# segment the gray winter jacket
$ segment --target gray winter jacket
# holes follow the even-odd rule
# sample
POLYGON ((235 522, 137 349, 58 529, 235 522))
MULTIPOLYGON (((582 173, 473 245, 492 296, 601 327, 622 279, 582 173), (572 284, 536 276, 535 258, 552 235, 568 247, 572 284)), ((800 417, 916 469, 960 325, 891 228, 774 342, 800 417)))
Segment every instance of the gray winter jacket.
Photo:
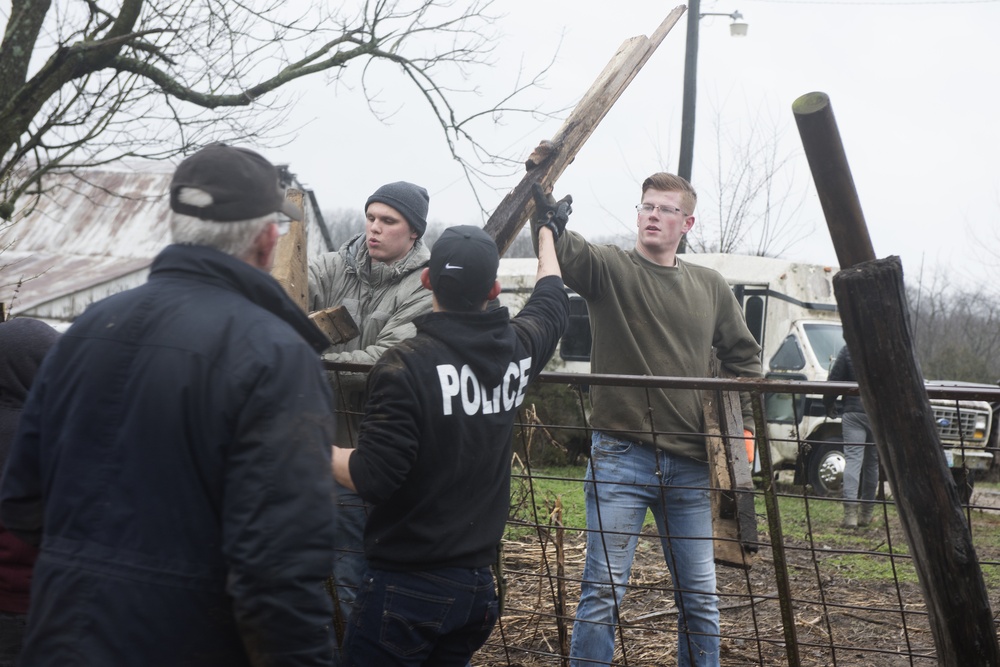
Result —
POLYGON ((374 364, 389 347, 416 334, 412 319, 432 309, 431 292, 423 288, 420 279, 421 269, 427 265, 430 254, 422 240, 418 239, 409 253, 402 259, 390 265, 371 261, 363 232, 343 245, 338 251, 325 254, 309 266, 309 310, 313 311, 340 305, 344 305, 361 331, 360 336, 343 344, 333 346, 324 352, 324 358, 330 361, 374 364))
MULTIPOLYGON (((329 348, 322 354, 324 359, 335 362, 374 364, 387 349, 417 334, 412 319, 432 310, 432 292, 422 287, 420 276, 429 259, 430 253, 423 241, 418 239, 409 253, 394 264, 371 261, 363 232, 343 244, 338 251, 325 254, 309 265, 309 312, 344 304, 360 331, 360 337, 329 348)), ((340 446, 352 446, 356 441, 358 420, 363 404, 366 375, 337 373, 330 376, 338 401, 338 438, 340 446), (346 419, 344 415, 352 413, 356 418, 346 419)))

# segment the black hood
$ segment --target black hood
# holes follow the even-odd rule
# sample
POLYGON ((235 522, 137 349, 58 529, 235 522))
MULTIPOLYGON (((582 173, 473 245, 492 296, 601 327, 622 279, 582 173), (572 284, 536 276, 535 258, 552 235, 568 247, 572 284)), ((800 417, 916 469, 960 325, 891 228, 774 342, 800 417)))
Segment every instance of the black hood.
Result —
POLYGON ((25 318, 16 318, 0 324, 0 405, 17 408, 22 407, 40 365, 46 354, 55 343, 59 335, 51 326, 35 319, 25 318))
POLYGON ((460 312, 434 312, 415 318, 414 323, 418 331, 441 341, 458 352, 459 357, 473 370, 478 378, 488 387, 499 384, 508 368, 516 343, 516 334, 508 325, 510 317, 506 306, 489 310, 468 313, 460 312))

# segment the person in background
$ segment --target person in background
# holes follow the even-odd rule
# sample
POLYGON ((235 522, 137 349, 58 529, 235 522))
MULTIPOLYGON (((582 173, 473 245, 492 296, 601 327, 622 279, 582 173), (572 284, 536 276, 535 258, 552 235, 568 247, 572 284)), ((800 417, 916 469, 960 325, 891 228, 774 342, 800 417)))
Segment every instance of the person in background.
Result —
MULTIPOLYGON (((0 323, 0 470, 5 466, 25 400, 43 359, 58 337, 58 333, 48 324, 34 319, 21 317, 0 323)), ((13 667, 20 653, 29 603, 29 591, 32 569, 38 553, 37 548, 25 542, 8 531, 0 523, 0 667, 13 667)))
MULTIPOLYGON (((653 511, 673 585, 678 612, 677 661, 681 667, 719 665, 719 620, 707 457, 701 391, 594 386, 590 388, 592 445, 585 486, 587 536, 586 561, 571 642, 570 663, 575 667, 612 663, 618 611, 626 589, 638 538, 648 509, 653 511)), ((658 172, 643 181, 636 219, 637 237, 634 249, 627 251, 612 245, 594 245, 572 230, 559 235, 554 247, 567 285, 588 302, 592 335, 592 372, 602 374, 687 377, 709 377, 713 347, 722 365, 740 377, 761 377, 760 348, 747 328, 742 311, 725 279, 716 271, 682 261, 676 253, 681 238, 695 223, 696 192, 683 177, 658 172)), ((744 424, 753 424, 748 402, 744 406, 744 424)), ((534 231, 543 220, 532 218, 534 231)))
MULTIPOLYGON (((429 196, 425 188, 401 181, 382 185, 365 202, 365 229, 346 242, 338 251, 325 254, 311 263, 309 269, 309 309, 313 311, 344 305, 361 332, 357 338, 328 348, 322 357, 327 361, 366 364, 373 364, 392 346, 416 334, 413 318, 431 311, 431 293, 422 287, 420 275, 429 258, 429 251, 422 239, 427 227, 429 196)), ((355 493, 338 484, 336 488, 338 511, 338 527, 333 570, 340 625, 346 623, 364 567, 363 532, 369 509, 355 493)), ((337 372, 329 376, 338 396, 337 415, 339 445, 347 447, 355 446, 365 395, 365 374, 337 372)))
POLYGON ((343 664, 360 667, 393 666, 462 667, 488 638, 499 614, 491 565, 495 563, 509 508, 512 443, 515 414, 526 388, 548 362, 568 322, 568 302, 552 247, 555 224, 539 232, 539 259, 536 285, 524 308, 511 320, 507 308, 486 308, 501 290, 496 278, 499 258, 496 244, 482 229, 468 225, 448 228, 433 245, 429 266, 421 272, 424 286, 433 291, 434 311, 415 320, 417 335, 385 353, 369 374, 369 395, 356 449, 334 448, 334 472, 337 479, 373 505, 363 541, 368 564, 343 645, 343 664))
MULTIPOLYGON (((872 521, 879 478, 879 459, 870 422, 859 395, 843 395, 842 433, 845 464, 843 485, 844 513, 842 527, 850 529, 868 526, 872 521)), ((828 375, 828 381, 857 382, 848 347, 843 345, 828 375)), ((836 417, 836 395, 824 395, 824 403, 829 417, 836 417)))
POLYGON ((146 284, 91 304, 47 355, 28 396, 0 487, 0 515, 8 530, 42 548, 35 566, 22 665, 61 665, 332 666, 331 600, 323 585, 330 573, 335 525, 330 449, 334 436, 331 394, 318 355, 329 341, 269 274, 279 234, 279 215, 302 216, 286 199, 277 168, 255 151, 214 143, 189 156, 176 168, 169 191, 173 243, 156 255, 146 284))

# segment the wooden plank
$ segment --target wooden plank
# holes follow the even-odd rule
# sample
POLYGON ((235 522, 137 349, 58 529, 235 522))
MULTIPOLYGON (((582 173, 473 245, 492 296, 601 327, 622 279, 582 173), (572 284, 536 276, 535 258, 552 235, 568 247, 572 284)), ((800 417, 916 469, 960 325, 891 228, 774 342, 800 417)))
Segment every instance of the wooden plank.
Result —
POLYGON ((674 8, 650 37, 640 35, 626 40, 578 104, 551 141, 549 155, 537 156, 537 161, 530 162, 527 173, 513 190, 506 195, 483 228, 496 241, 502 257, 535 209, 530 186, 537 181, 548 191, 570 163, 616 101, 686 10, 684 5, 674 8))
POLYGON ((720 392, 708 390, 703 393, 703 404, 706 428, 706 445, 709 462, 714 553, 716 563, 736 567, 743 567, 743 551, 739 542, 739 529, 736 519, 735 504, 732 494, 732 481, 726 462, 725 445, 721 433, 718 415, 721 402, 720 392))
MULTIPOLYGON (((271 274, 279 283, 289 296, 303 311, 307 311, 308 295, 308 280, 307 239, 305 229, 305 221, 291 221, 287 233, 280 237, 275 252, 274 264, 271 274)), ((297 189, 288 189, 285 198, 296 204, 304 212, 304 192, 297 189)))
MULTIPOLYGON (((738 393, 707 390, 703 392, 703 406, 706 434, 706 445, 709 463, 715 560, 718 564, 748 569, 753 565, 753 554, 758 551, 758 538, 751 473, 744 443, 742 413, 738 393)), ((718 363, 713 354, 713 376, 719 376, 718 363)))
MULTIPOLYGON (((739 392, 722 392, 722 430, 725 446, 727 467, 732 483, 731 487, 736 507, 736 519, 740 542, 745 554, 757 553, 759 546, 753 482, 745 441, 743 418, 739 392)), ((731 377, 727 372, 722 376, 731 377)))
POLYGON ((327 337, 333 345, 346 342, 358 336, 360 332, 351 315, 343 305, 337 306, 310 313, 309 318, 327 337))

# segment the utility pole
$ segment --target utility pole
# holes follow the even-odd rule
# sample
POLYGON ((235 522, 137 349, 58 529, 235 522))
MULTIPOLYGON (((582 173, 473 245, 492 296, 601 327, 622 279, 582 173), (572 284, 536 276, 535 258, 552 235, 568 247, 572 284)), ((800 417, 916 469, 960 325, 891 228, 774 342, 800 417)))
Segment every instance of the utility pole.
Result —
POLYGON ((689 0, 688 4, 686 42, 683 89, 681 135, 679 164, 677 174, 690 182, 693 162, 693 148, 695 128, 695 120, 697 65, 700 13, 700 0, 689 0))
MULTIPOLYGON (((699 27, 700 19, 705 16, 728 16, 733 22, 730 28, 732 36, 746 36, 747 26, 738 10, 730 14, 713 12, 700 13, 700 0, 689 0, 688 9, 683 87, 680 153, 677 174, 691 183, 692 174, 697 88, 697 62, 699 43, 699 27)), ((686 236, 681 238, 677 253, 686 252, 686 236)))

